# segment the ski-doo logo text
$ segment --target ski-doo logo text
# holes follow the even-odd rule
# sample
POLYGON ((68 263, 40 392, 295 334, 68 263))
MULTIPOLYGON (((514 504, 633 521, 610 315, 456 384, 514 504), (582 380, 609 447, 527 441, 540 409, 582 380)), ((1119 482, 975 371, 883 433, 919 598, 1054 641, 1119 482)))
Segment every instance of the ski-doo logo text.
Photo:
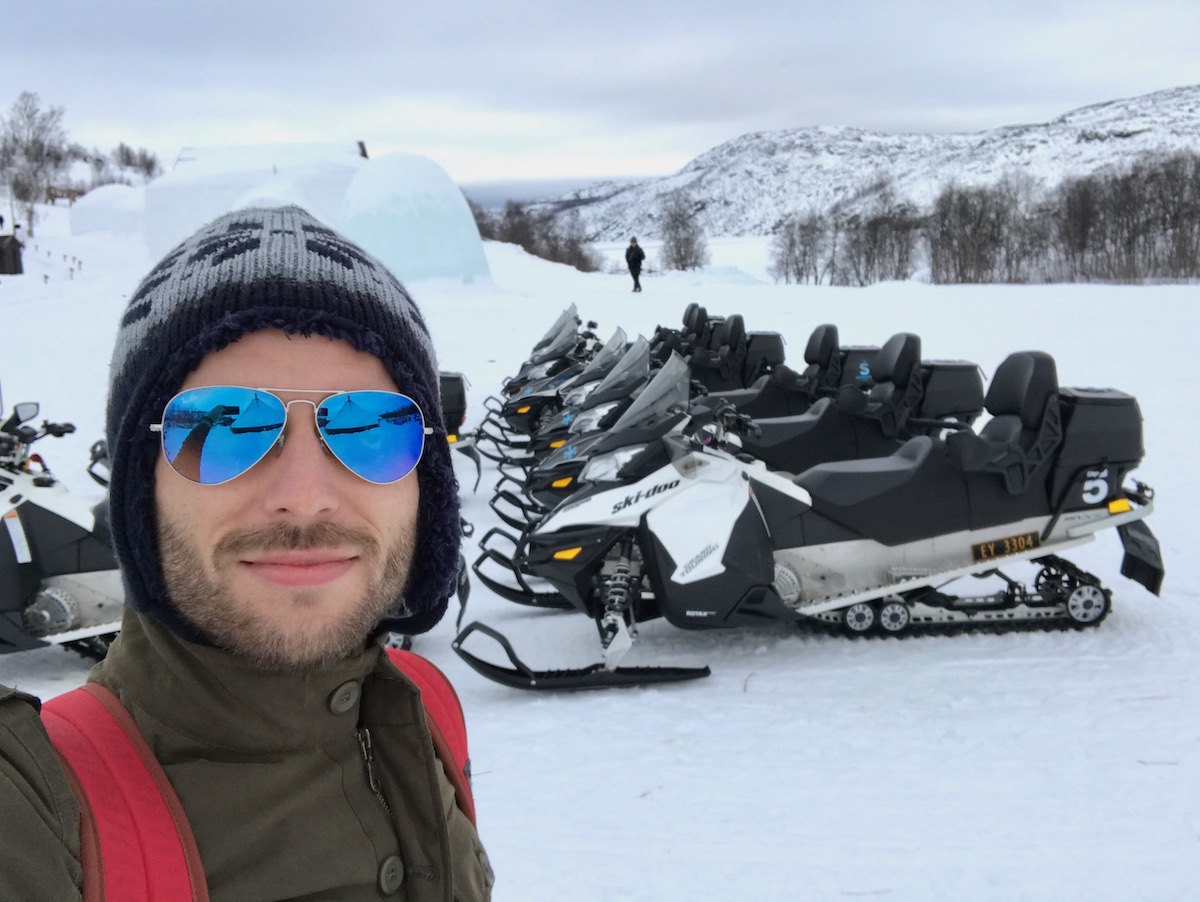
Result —
POLYGON ((679 576, 684 577, 720 548, 715 544, 709 544, 685 564, 680 571, 679 576))
POLYGON ((612 514, 616 514, 642 501, 672 489, 679 486, 681 480, 673 480, 669 482, 658 484, 644 490, 640 490, 633 495, 627 496, 621 501, 614 504, 612 508, 612 514))

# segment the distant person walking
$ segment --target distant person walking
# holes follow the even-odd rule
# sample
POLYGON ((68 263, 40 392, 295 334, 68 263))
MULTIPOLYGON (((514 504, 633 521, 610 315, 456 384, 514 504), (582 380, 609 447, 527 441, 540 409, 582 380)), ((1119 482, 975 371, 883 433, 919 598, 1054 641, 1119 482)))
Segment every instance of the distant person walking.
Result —
POLYGON ((633 292, 639 292, 643 291, 640 284, 640 275, 643 262, 645 258, 645 254, 643 250, 638 244, 636 237, 633 237, 625 253, 625 258, 631 275, 633 279, 633 292))

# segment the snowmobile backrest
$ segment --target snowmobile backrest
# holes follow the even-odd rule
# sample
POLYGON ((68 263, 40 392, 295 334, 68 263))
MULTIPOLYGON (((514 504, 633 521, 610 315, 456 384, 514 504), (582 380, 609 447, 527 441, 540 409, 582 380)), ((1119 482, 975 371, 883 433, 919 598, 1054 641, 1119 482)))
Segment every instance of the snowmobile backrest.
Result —
POLYGON ((835 324, 823 324, 816 327, 810 335, 804 354, 804 359, 807 364, 824 369, 829 367, 831 361, 838 350, 838 332, 835 324))
POLYGON ((743 384, 750 387, 759 377, 771 372, 777 367, 783 365, 785 360, 784 341, 783 336, 776 332, 750 332, 747 336, 747 350, 743 378, 743 384))
POLYGON ((698 304, 691 304, 685 311, 683 338, 685 342, 694 344, 700 341, 702 337, 708 338, 708 317, 706 309, 698 304))
POLYGON ((1034 474, 1043 470, 1064 435, 1054 359, 1042 351, 1012 353, 998 367, 985 399, 985 406, 992 417, 977 434, 966 432, 948 435, 947 445, 966 472, 992 472, 1002 476, 1009 494, 1021 494, 1030 487, 1034 474))
POLYGON ((873 383, 871 375, 871 366, 880 349, 874 346, 851 346, 840 348, 839 353, 841 360, 841 376, 839 385, 852 385, 864 389, 869 388, 873 383))
POLYGON ((882 383, 890 383, 896 389, 903 391, 907 386, 914 369, 921 359, 921 344, 919 336, 912 333, 899 333, 889 338, 870 365, 871 380, 878 386, 882 383))
POLYGON ((920 362, 921 378, 924 388, 919 417, 927 419, 954 419, 965 424, 971 424, 984 411, 984 391, 982 374, 978 365, 969 361, 956 360, 952 361, 929 360, 920 362))
POLYGON ((1017 416, 1025 429, 1037 429, 1041 424, 1047 401, 1058 393, 1058 385, 1055 362, 1048 353, 1037 351, 1011 353, 998 367, 985 397, 985 408, 994 417, 1017 416))

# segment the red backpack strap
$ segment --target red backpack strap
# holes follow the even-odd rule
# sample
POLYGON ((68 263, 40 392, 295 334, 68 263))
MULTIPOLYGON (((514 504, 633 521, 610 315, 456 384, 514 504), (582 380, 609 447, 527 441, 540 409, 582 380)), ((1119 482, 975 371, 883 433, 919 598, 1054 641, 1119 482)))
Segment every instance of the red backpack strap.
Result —
POLYGON ((454 787, 458 805, 474 825, 476 820, 473 796, 470 784, 470 766, 465 719, 460 701, 450 681, 438 667, 428 660, 410 651, 388 648, 387 650, 393 664, 413 682, 420 691, 435 749, 447 772, 454 787))
POLYGON ((185 812, 165 774, 129 712, 111 692, 98 684, 90 683, 42 704, 42 719, 79 799, 81 810, 81 843, 85 900, 191 900, 206 902, 208 896, 202 864, 185 812))

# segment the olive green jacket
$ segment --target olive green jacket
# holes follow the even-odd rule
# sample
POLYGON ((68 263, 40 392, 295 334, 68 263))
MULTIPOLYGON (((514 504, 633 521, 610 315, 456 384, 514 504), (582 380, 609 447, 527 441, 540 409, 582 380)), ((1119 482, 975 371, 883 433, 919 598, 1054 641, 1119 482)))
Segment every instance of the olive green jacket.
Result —
MULTIPOLYGON (((417 689, 392 666, 379 646, 325 668, 290 674, 265 672, 224 651, 188 643, 128 610, 110 655, 88 677, 113 691, 133 716, 188 813, 213 900, 386 900, 461 902, 490 899, 492 874, 475 829, 455 803, 452 787, 433 748, 417 689)), ((79 810, 29 696, 0 687, 0 899, 65 900, 79 897, 82 878, 79 857, 79 810)))

